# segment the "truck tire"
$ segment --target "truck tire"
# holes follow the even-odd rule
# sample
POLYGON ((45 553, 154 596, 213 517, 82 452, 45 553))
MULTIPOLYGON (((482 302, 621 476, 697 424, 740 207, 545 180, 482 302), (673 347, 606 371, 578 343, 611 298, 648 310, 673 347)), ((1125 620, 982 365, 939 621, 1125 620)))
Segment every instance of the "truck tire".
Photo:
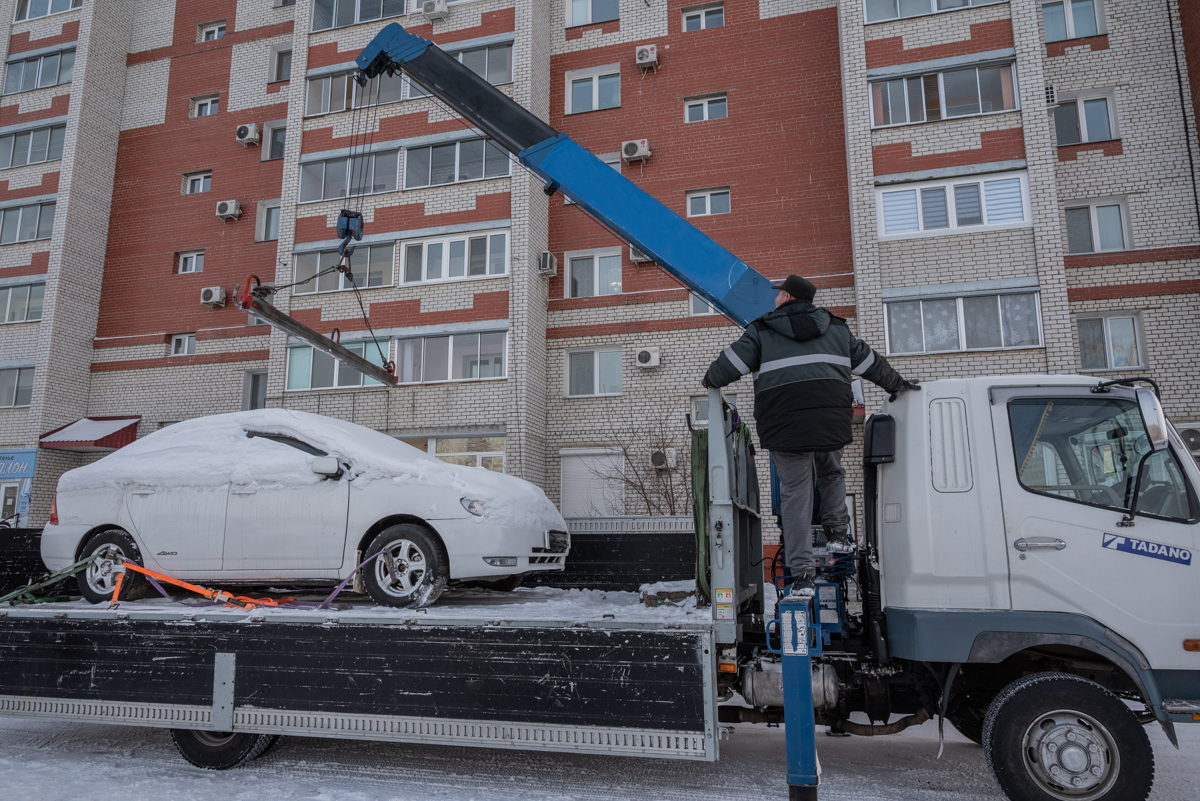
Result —
POLYGON ((367 549, 368 554, 381 554, 363 569, 362 579, 369 596, 380 605, 404 608, 418 608, 430 605, 440 596, 448 582, 448 557, 440 540, 422 525, 405 523, 391 526, 376 536, 367 549), (389 570, 384 553, 390 554, 395 571, 389 570))
POLYGON ((274 743, 278 735, 241 733, 222 733, 203 730, 171 729, 170 734, 177 749, 186 760, 197 767, 212 770, 224 770, 234 768, 259 757, 274 743))
POLYGON ((1115 695, 1094 682, 1072 674, 1049 672, 1029 675, 1014 681, 997 695, 990 707, 983 728, 983 744, 986 761, 1001 790, 1013 801, 1144 801, 1152 790, 1155 758, 1147 735, 1130 709, 1115 695))
MULTIPOLYGON (((98 559, 76 575, 80 594, 91 604, 109 603, 112 597, 117 571, 113 569, 113 559, 98 559)), ((82 559, 102 551, 113 556, 119 556, 140 565, 145 565, 137 544, 127 532, 114 528, 95 534, 86 544, 79 555, 82 559)), ((119 600, 134 600, 144 597, 149 590, 149 584, 142 575, 133 571, 125 571, 119 600)))

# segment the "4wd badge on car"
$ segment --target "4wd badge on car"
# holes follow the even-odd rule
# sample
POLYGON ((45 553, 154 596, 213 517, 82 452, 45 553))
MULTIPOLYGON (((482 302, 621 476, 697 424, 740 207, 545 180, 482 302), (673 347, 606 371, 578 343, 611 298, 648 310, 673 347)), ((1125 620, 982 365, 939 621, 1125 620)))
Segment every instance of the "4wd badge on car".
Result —
POLYGON ((1103 533, 1103 547, 1107 549, 1121 551, 1159 559, 1185 565, 1190 565, 1192 556, 1191 550, 1138 539, 1122 535, 1103 533))

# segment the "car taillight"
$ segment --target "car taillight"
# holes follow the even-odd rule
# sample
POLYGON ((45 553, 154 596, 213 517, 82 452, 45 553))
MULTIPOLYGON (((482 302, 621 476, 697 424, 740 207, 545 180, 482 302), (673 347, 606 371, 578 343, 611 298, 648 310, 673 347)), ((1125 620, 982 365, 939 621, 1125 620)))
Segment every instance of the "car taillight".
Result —
POLYGON ((58 525, 59 523, 57 509, 57 498, 55 495, 54 501, 53 499, 52 504, 49 521, 53 525, 58 525))

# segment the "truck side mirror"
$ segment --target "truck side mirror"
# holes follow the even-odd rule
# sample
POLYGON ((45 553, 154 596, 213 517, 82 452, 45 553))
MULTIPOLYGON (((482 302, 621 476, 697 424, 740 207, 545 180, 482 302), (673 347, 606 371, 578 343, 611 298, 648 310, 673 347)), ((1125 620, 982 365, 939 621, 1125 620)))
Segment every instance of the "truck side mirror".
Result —
POLYGON ((1168 429, 1165 415, 1158 397, 1151 389, 1143 388, 1137 388, 1136 393, 1139 408, 1147 436, 1150 442, 1152 452, 1157 452, 1166 449, 1168 445, 1168 429))
POLYGON ((864 465, 871 465, 895 462, 895 420, 891 415, 880 413, 872 414, 866 422, 864 430, 864 465))

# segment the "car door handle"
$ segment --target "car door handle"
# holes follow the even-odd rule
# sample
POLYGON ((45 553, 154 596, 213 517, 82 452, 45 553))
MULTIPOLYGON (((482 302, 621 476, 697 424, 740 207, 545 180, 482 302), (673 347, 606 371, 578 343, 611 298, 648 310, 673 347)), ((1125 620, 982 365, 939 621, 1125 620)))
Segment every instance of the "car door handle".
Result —
POLYGON ((148 490, 135 490, 130 494, 137 496, 149 496, 155 494, 155 490, 150 489, 148 490))
POLYGON ((1061 551, 1068 545, 1065 541, 1059 538, 1052 540, 1044 539, 1040 539, 1029 541, 1023 538, 1014 541, 1014 548, 1019 551, 1024 552, 1032 548, 1051 548, 1061 551))
POLYGON ((232 494, 243 495, 252 495, 258 492, 258 488, 248 487, 244 487, 242 488, 236 488, 232 490, 232 494))

